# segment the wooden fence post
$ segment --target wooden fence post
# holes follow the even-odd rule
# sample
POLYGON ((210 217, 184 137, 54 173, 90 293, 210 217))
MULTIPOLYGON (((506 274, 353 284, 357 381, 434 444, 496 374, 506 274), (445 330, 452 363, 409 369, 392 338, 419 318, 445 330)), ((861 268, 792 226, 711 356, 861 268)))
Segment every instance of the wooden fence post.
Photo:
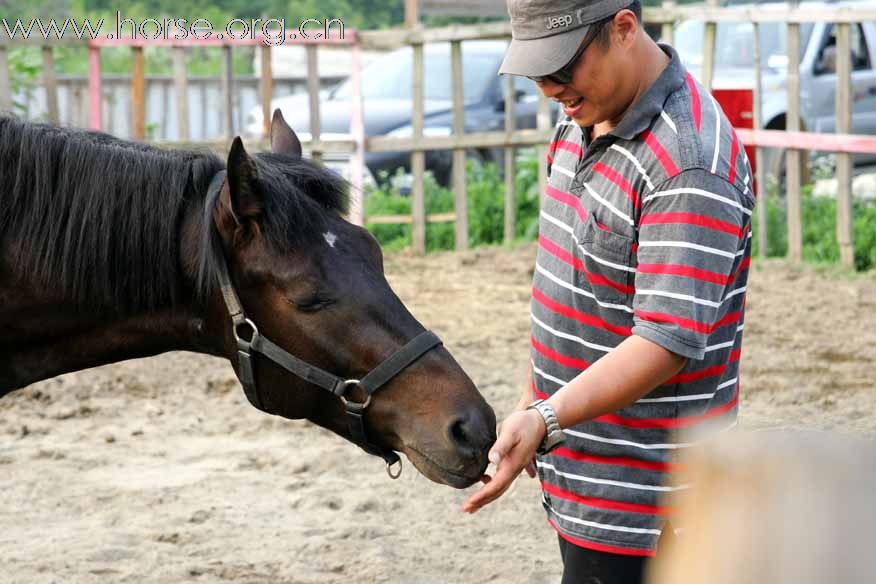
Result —
POLYGON ((516 215, 517 211, 515 187, 516 163, 515 165, 516 148, 510 144, 511 137, 516 127, 515 109, 516 103, 516 98, 513 75, 505 75, 505 131, 509 144, 504 150, 505 196, 504 232, 503 239, 506 244, 511 243, 515 237, 516 229, 516 215))
POLYGON ((351 180, 350 221, 357 225, 364 225, 365 217, 365 206, 364 179, 365 165, 364 161, 365 137, 361 75, 361 60, 359 40, 356 36, 351 49, 351 85, 352 89, 350 130, 354 144, 354 152, 352 153, 350 170, 351 180))
MULTIPOLYGON (((538 160, 538 168, 539 200, 541 201, 546 194, 547 178, 547 160, 548 146, 541 144, 536 149, 538 160)), ((537 114, 537 129, 545 131, 550 129, 550 107, 548 99, 539 90, 539 98, 537 114)))
MULTIPOLYGON (((674 46, 674 27, 672 22, 663 22, 661 26, 661 41, 674 46)), ((663 9, 669 11, 676 7, 674 0, 664 0, 661 5, 663 9)))
POLYGON ((309 120, 311 137, 310 154, 312 159, 317 162, 322 161, 321 130, 320 105, 320 98, 319 94, 320 86, 320 82, 318 68, 318 61, 317 46, 308 44, 306 47, 307 63, 306 61, 307 73, 307 88, 309 99, 309 120))
MULTIPOLYGON (((801 151, 797 150, 787 149, 785 153, 786 159, 786 194, 788 237, 788 257, 793 261, 802 262, 801 176, 801 151)), ((800 44, 800 27, 799 23, 788 22, 787 27, 788 74, 787 79, 788 111, 786 119, 786 127, 788 131, 800 131, 800 87, 799 66, 800 44)))
MULTIPOLYGON (((464 148, 454 148, 453 153, 453 164, 452 168, 453 180, 455 220, 455 247, 457 251, 464 251, 468 249, 468 210, 466 172, 466 152, 464 148)), ((452 41, 451 46, 451 61, 453 105, 453 135, 460 138, 465 133, 464 118, 464 98, 462 49, 460 41, 452 41)))
MULTIPOLYGON (((852 184, 852 155, 848 153, 837 153, 836 161, 837 193, 837 236, 842 266, 854 267, 853 199, 852 184)), ((852 108, 851 89, 851 32, 849 23, 837 23, 836 27, 837 69, 836 102, 836 133, 847 134, 851 132, 851 112, 852 108)))
POLYGON ((221 114, 223 123, 223 129, 226 139, 230 142, 234 135, 233 112, 233 98, 232 94, 233 78, 233 70, 232 47, 229 43, 222 46, 222 82, 223 110, 221 114))
POLYGON ((145 67, 143 50, 142 46, 132 46, 133 64, 133 68, 131 84, 132 98, 132 109, 133 127, 132 136, 134 140, 145 140, 145 67))
POLYGON ((177 121, 179 141, 189 141, 190 137, 188 103, 188 85, 185 48, 181 46, 175 46, 172 50, 174 86, 176 99, 177 121))
POLYGON ((43 66, 43 70, 42 74, 46 101, 48 120, 51 124, 56 125, 60 124, 60 119, 58 101, 58 91, 57 80, 53 50, 51 46, 43 46, 41 49, 43 66))
MULTIPOLYGON (((717 26, 714 21, 705 22, 704 33, 702 76, 701 82, 706 90, 711 92, 714 72, 716 30, 717 26)), ((706 6, 710 8, 717 7, 717 0, 707 0, 706 6)))
MULTIPOLYGON (((411 155, 412 177, 412 248, 415 253, 424 254, 426 250, 426 229, 424 184, 425 160, 425 153, 421 148, 413 151, 411 155)), ((424 49, 423 44, 419 42, 413 45, 413 90, 412 131, 415 148, 420 148, 423 135, 424 115, 424 49)))
POLYGON ((261 73, 260 82, 260 91, 263 119, 263 135, 267 140, 270 136, 270 126, 273 113, 271 110, 271 104, 273 92, 273 81, 271 57, 271 46, 263 43, 259 48, 260 56, 261 73))
POLYGON ((0 47, 0 111, 11 111, 13 107, 11 83, 8 57, 8 53, 6 47, 0 47))
MULTIPOLYGON (((768 191, 766 183, 766 169, 764 168, 765 160, 763 148, 756 146, 755 153, 756 195, 758 199, 757 209, 758 227, 756 236, 759 246, 759 258, 766 258, 768 249, 768 209, 767 205, 768 191)), ((753 49, 755 76, 755 81, 753 95, 753 126, 755 130, 763 129, 762 108, 762 79, 760 29, 759 23, 753 22, 753 49)))
POLYGON ((102 127, 102 119, 101 104, 102 100, 101 89, 101 78, 100 49, 96 46, 89 46, 89 79, 88 83, 89 91, 89 125, 91 130, 100 130, 102 127))

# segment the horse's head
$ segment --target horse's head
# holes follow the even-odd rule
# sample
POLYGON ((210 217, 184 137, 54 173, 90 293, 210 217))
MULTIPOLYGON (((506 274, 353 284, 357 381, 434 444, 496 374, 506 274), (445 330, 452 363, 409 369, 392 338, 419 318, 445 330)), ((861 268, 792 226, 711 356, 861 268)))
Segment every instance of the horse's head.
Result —
MULTIPOLYGON (((258 330, 258 335, 283 351, 341 379, 361 379, 425 330, 396 296, 385 279, 381 248, 368 231, 344 220, 344 182, 329 171, 303 158, 300 141, 276 111, 271 128, 272 153, 247 154, 239 137, 234 140, 227 160, 227 173, 213 207, 208 206, 208 228, 221 245, 231 282, 246 316, 258 330)), ((402 451, 425 476, 461 489, 479 480, 487 464, 486 454, 495 437, 495 414, 447 350, 436 345, 397 372, 372 395, 362 417, 368 442, 380 449, 402 451)), ((254 385, 271 412, 288 418, 306 418, 354 441, 345 402, 362 403, 369 399, 356 383, 340 388, 346 400, 294 374, 258 351, 252 353, 254 385)), ((232 324, 222 316, 224 347, 243 382, 245 377, 232 324)), ((249 330, 238 335, 248 338, 249 330)))

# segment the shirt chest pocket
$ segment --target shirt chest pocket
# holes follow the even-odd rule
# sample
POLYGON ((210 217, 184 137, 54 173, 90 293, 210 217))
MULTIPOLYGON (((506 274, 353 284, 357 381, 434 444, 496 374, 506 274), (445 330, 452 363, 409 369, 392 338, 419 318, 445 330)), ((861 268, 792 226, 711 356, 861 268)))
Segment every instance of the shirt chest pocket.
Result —
POLYGON ((588 213, 587 220, 577 223, 574 228, 575 241, 575 254, 583 270, 577 270, 577 278, 581 279, 582 288, 590 289, 600 304, 614 304, 629 305, 634 292, 634 280, 635 270, 632 259, 633 239, 629 237, 608 230, 599 226, 592 213, 588 213))

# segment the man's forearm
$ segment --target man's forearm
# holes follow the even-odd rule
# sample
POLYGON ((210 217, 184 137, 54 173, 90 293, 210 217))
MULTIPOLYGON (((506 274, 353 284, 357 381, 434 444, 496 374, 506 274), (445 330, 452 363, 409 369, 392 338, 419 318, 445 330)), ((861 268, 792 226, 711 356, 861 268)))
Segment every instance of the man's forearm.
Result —
POLYGON ((673 353, 646 339, 633 335, 624 341, 608 354, 598 360, 550 397, 548 401, 556 410, 560 426, 565 428, 620 409, 633 403, 679 372, 687 362, 685 358, 673 353))

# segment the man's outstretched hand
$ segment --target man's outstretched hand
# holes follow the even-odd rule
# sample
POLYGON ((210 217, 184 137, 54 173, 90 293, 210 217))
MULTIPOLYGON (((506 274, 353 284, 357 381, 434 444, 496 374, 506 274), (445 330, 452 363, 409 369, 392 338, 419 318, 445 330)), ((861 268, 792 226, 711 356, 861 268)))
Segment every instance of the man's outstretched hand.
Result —
POLYGON ((500 497, 510 486, 524 468, 530 477, 535 477, 534 455, 545 435, 546 429, 542 416, 536 410, 521 410, 513 413, 500 425, 498 437, 489 454, 489 461, 497 465, 494 476, 485 475, 483 479, 484 485, 466 501, 462 508, 464 512, 473 513, 500 497))

